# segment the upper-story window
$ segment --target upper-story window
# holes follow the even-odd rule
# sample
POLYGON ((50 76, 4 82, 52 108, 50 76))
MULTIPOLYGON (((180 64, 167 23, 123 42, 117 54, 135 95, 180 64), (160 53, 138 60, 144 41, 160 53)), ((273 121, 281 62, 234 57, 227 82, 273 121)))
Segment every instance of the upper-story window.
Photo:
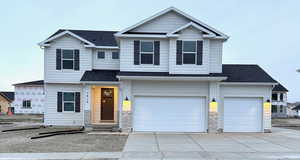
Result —
POLYGON ((112 52, 112 59, 119 59, 119 52, 112 52))
POLYGON ((284 96, 282 92, 280 95, 280 101, 283 101, 283 98, 284 96))
POLYGON ((63 69, 74 69, 74 50, 64 49, 62 51, 62 65, 63 69))
POLYGON ((100 59, 105 59, 105 52, 102 51, 97 53, 97 58, 100 59))
POLYGON ((154 60, 154 42, 152 41, 141 41, 140 46, 140 60, 141 64, 153 64, 154 60))
POLYGON ((272 95, 272 100, 277 101, 277 95, 278 94, 274 93, 272 95))
POLYGON ((183 59, 183 64, 196 64, 196 56, 197 52, 196 45, 197 47, 196 42, 197 41, 183 41, 183 46, 182 50, 183 56, 182 55, 183 59))

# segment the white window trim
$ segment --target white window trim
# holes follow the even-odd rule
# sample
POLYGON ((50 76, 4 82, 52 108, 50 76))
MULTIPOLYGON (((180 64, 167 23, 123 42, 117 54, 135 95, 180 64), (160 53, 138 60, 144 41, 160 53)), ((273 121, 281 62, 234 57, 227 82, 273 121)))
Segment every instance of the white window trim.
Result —
POLYGON ((22 108, 25 109, 32 109, 31 100, 29 99, 24 99, 22 102, 22 108), (23 106, 23 102, 25 101, 25 103, 26 107, 23 106), (28 106, 28 102, 27 104, 28 100, 30 102, 30 106, 28 106))
POLYGON ((62 92, 62 111, 66 113, 74 113, 75 111, 75 103, 76 99, 75 101, 76 96, 75 98, 75 92, 62 92), (64 108, 64 103, 67 102, 68 103, 73 102, 74 104, 74 106, 73 109, 74 107, 73 111, 65 111, 64 108), (73 93, 74 95, 74 101, 64 101, 64 93, 73 93))
POLYGON ((140 65, 154 65, 154 40, 143 40, 141 41, 140 42, 140 56, 139 54, 140 65), (142 52, 141 46, 142 42, 152 42, 153 46, 153 52, 142 52), (152 54, 152 64, 142 64, 141 58, 142 56, 142 54, 152 54))
POLYGON ((96 56, 98 60, 105 60, 106 58, 106 52, 104 51, 97 51, 97 52, 96 56), (99 58, 98 54, 100 53, 98 52, 103 52, 104 54, 104 58, 99 58))
POLYGON ((75 70, 75 50, 73 49, 61 49, 61 66, 62 70, 68 71, 72 71, 75 70), (64 69, 63 66, 63 60, 73 60, 73 68, 71 69, 64 69), (73 59, 65 58, 63 58, 63 51, 66 50, 72 50, 73 52, 73 59))
POLYGON ((196 65, 197 63, 197 40, 182 40, 182 64, 185 65, 196 65), (186 42, 187 41, 192 41, 196 42, 195 48, 195 52, 184 52, 184 42, 186 42), (190 53, 194 53, 195 57, 195 63, 193 64, 185 64, 184 61, 184 54, 192 54, 190 53))

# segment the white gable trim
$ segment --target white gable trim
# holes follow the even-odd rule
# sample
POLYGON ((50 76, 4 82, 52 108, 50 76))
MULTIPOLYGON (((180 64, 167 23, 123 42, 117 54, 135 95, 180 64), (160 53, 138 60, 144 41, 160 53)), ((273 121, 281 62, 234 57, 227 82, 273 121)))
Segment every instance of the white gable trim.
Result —
POLYGON ((212 27, 209 26, 197 19, 185 13, 174 7, 170 7, 148 18, 143 20, 136 24, 127 28, 116 33, 115 35, 118 36, 122 34, 139 26, 143 24, 160 16, 163 15, 168 12, 173 11, 185 17, 202 25, 217 33, 221 35, 222 38, 226 39, 230 38, 227 35, 217 30, 212 27))
POLYGON ((48 44, 46 44, 46 43, 56 39, 65 35, 68 34, 74 37, 75 38, 76 38, 92 46, 96 46, 94 44, 79 36, 67 30, 65 31, 64 31, 54 36, 43 41, 37 44, 43 47, 47 46, 51 46, 48 44))
POLYGON ((173 35, 175 33, 185 29, 191 26, 201 31, 208 33, 209 37, 215 37, 216 35, 212 32, 192 22, 189 23, 180 27, 175 30, 168 33, 167 35, 173 35))

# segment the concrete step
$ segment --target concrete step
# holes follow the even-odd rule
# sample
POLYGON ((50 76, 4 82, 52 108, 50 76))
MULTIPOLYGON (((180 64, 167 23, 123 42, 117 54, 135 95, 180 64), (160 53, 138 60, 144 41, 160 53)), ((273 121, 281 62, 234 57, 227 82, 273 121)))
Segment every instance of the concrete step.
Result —
POLYGON ((91 126, 93 131, 102 131, 105 132, 103 131, 108 132, 118 131, 119 129, 118 125, 112 124, 102 124, 100 125, 93 125, 91 126))

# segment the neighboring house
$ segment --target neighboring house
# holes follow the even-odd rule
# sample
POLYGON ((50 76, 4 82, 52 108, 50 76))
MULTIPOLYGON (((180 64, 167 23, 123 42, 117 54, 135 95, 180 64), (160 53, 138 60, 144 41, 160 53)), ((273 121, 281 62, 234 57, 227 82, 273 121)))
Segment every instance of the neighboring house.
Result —
POLYGON ((272 91, 272 117, 287 117, 287 94, 288 90, 282 85, 279 82, 278 85, 275 86, 272 91))
POLYGON ((43 80, 37 80, 39 81, 34 81, 22 83, 14 84, 15 90, 15 99, 13 103, 14 109, 14 113, 19 114, 43 114, 45 109, 45 105, 44 82, 43 80))
POLYGON ((290 117, 297 117, 298 115, 298 111, 294 108, 298 105, 300 105, 300 102, 296 102, 294 103, 287 103, 287 116, 290 117))
POLYGON ((7 114, 9 110, 10 110, 12 106, 11 104, 14 100, 14 92, 0 92, 0 113, 5 114, 7 114))
POLYGON ((263 104, 271 101, 272 88, 278 83, 257 65, 222 64, 223 44, 229 37, 223 33, 207 25, 195 18, 175 8, 171 7, 121 31, 60 30, 39 44, 44 50, 44 76, 46 100, 45 104, 46 108, 44 119, 45 125, 75 126, 106 125, 116 125, 125 132, 138 131, 204 132, 269 132, 271 128, 271 107, 263 104))

